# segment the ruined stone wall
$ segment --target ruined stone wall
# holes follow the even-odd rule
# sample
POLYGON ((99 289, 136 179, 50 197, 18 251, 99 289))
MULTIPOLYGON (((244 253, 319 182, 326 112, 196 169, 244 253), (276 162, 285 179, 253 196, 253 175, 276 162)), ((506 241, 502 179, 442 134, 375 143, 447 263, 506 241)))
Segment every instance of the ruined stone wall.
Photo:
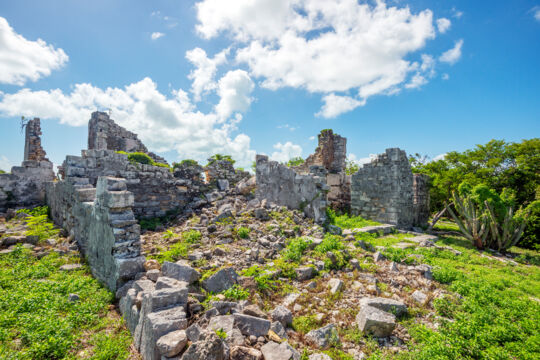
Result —
POLYGON ((257 155, 256 160, 256 180, 257 184, 256 197, 260 200, 264 200, 293 209, 302 209, 306 215, 312 218, 318 223, 324 222, 326 218, 326 194, 329 188, 325 183, 326 170, 318 166, 312 166, 310 174, 298 174, 292 169, 284 165, 274 161, 269 161, 268 156, 262 155, 257 155))
POLYGON ((39 118, 35 118, 27 123, 25 127, 25 140, 24 157, 24 161, 48 161, 46 154, 44 150, 41 145, 41 134, 40 120, 39 118))
POLYGON ((43 205, 45 192, 44 187, 46 182, 52 181, 55 177, 53 169, 53 164, 46 158, 46 154, 41 145, 41 136, 40 120, 36 118, 27 122, 25 133, 25 139, 24 160, 21 166, 12 167, 11 172, 4 174, 0 174, 0 213, 7 211, 7 209, 13 209, 43 205))
POLYGON ((167 163, 165 159, 149 151, 136 134, 118 125, 111 119, 107 113, 101 112, 93 112, 88 125, 88 150, 109 150, 131 152, 140 152, 147 153, 154 161, 165 164, 167 163))
POLYGON ((134 198, 133 194, 127 190, 127 185, 125 179, 106 177, 100 177, 97 182, 97 188, 89 184, 82 184, 69 180, 48 183, 46 187, 47 197, 47 203, 50 208, 52 220, 58 225, 62 227, 74 237, 90 266, 93 275, 113 291, 134 277, 142 268, 145 258, 141 256, 140 237, 140 229, 134 216, 132 209, 134 198))
POLYGON ((397 148, 390 148, 384 153, 379 155, 370 163, 365 165, 356 173, 352 175, 351 186, 351 210, 353 214, 372 220, 395 225, 404 228, 409 228, 413 225, 415 218, 413 204, 413 175, 405 152, 397 148))
POLYGON ((303 164, 296 168, 298 172, 302 172, 306 173, 309 172, 309 168, 314 165, 318 165, 323 167, 328 170, 329 173, 339 173, 344 171, 346 166, 346 147, 347 139, 337 134, 334 134, 332 130, 328 129, 329 130, 323 130, 318 136, 318 146, 313 154, 308 157, 303 164))
POLYGON ((330 189, 328 193, 328 198, 329 206, 336 210, 348 211, 350 207, 351 199, 351 176, 347 175, 344 171, 336 174, 329 173, 326 177, 326 182, 330 189))
POLYGON ((232 163, 226 160, 212 161, 211 157, 208 161, 209 161, 209 165, 204 167, 204 171, 206 178, 206 180, 210 186, 216 186, 218 180, 226 180, 229 186, 233 187, 242 180, 250 177, 249 172, 235 169, 232 163))
POLYGON ((414 220, 414 224, 421 227, 426 226, 429 220, 430 210, 429 183, 429 176, 424 174, 413 174, 413 202, 415 219, 414 220))
POLYGON ((62 166, 65 178, 80 183, 88 183, 95 186, 100 176, 107 176, 125 178, 128 190, 133 193, 135 197, 133 211, 138 218, 163 217, 169 211, 180 209, 184 207, 191 197, 196 196, 192 192, 188 193, 193 181, 189 179, 177 179, 167 168, 130 162, 126 155, 117 153, 111 150, 82 150, 82 157, 74 156, 67 156, 62 166))

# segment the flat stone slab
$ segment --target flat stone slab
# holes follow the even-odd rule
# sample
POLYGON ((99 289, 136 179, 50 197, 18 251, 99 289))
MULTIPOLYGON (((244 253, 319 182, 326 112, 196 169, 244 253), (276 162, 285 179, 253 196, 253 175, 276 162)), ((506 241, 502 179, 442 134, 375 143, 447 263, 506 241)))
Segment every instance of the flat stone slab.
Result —
POLYGON ((369 226, 366 227, 353 229, 352 232, 353 236, 355 234, 364 232, 365 233, 379 233, 381 230, 384 235, 386 235, 391 233, 396 230, 396 226, 391 224, 383 224, 379 225, 369 226))

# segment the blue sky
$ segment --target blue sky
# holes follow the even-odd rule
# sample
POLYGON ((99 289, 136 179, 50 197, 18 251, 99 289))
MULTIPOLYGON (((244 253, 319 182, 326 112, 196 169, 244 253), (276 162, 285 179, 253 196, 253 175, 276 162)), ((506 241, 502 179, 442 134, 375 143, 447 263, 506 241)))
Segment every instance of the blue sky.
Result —
POLYGON ((321 129, 330 128, 348 138, 348 151, 355 159, 364 159, 391 146, 434 157, 452 150, 464 150, 494 138, 513 141, 540 136, 540 1, 417 1, 359 2, 352 0, 240 0, 233 2, 214 0, 185 1, 171 0, 72 1, 64 0, 38 1, 20 0, 0 2, 0 169, 21 163, 24 137, 19 130, 20 115, 42 117, 43 145, 51 160, 59 165, 67 154, 79 154, 87 145, 87 124, 91 111, 112 109, 112 118, 128 129, 137 132, 149 148, 165 156, 170 162, 192 157, 201 160, 216 152, 231 154, 246 167, 257 153, 266 153, 281 161, 296 155, 308 156, 316 146, 315 136, 321 129))

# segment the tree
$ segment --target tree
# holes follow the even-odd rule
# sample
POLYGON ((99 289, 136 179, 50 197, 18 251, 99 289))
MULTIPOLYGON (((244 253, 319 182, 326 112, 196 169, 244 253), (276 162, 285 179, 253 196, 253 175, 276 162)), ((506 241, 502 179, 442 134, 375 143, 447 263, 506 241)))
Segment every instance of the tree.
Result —
POLYGON ((286 165, 289 167, 292 167, 301 165, 304 163, 304 159, 301 157, 293 157, 288 161, 286 165))

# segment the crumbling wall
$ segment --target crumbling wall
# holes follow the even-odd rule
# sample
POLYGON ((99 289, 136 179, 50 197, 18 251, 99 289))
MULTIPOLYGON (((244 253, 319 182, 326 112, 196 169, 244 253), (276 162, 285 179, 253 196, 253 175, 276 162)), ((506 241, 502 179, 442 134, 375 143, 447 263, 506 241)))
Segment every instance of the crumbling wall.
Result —
POLYGON ((370 163, 365 165, 352 175, 351 192, 351 210, 353 214, 372 220, 395 225, 404 228, 409 228, 413 225, 415 218, 413 204, 413 176, 406 153, 398 148, 390 148, 384 153, 379 155, 370 163))
POLYGON ((78 183, 86 183, 96 186, 99 177, 106 176, 125 178, 128 190, 133 193, 135 199, 133 209, 135 215, 139 218, 163 217, 169 211, 180 209, 196 194, 188 195, 188 190, 192 184, 192 180, 175 178, 168 168, 130 162, 125 154, 120 154, 110 150, 82 150, 82 156, 67 156, 62 166, 65 178, 78 183))
POLYGON ((308 173, 311 166, 316 165, 325 168, 328 172, 326 176, 326 182, 330 189, 327 200, 332 208, 345 211, 348 211, 350 206, 350 190, 351 178, 345 173, 346 165, 346 148, 347 140, 346 138, 334 133, 332 129, 322 130, 318 137, 318 145, 314 153, 307 158, 304 163, 293 168, 296 172, 304 174, 308 173))
POLYGON ((50 161, 46 158, 46 154, 44 150, 41 145, 41 135, 42 135, 40 123, 40 118, 35 118, 27 123, 25 127, 25 140, 24 157, 24 161, 50 161))
POLYGON ((427 225, 429 219, 430 211, 429 183, 429 176, 424 174, 413 174, 413 198, 414 214, 415 218, 414 220, 414 224, 422 227, 427 225))
POLYGON ((132 193, 128 191, 125 179, 106 177, 99 177, 96 188, 88 184, 78 184, 70 179, 63 181, 48 183, 46 187, 47 197, 47 203, 50 208, 52 220, 58 225, 62 227, 74 237, 87 260, 94 276, 104 283, 108 288, 114 291, 141 271, 145 258, 141 256, 140 237, 140 229, 133 212, 134 197, 132 193))
POLYGON ((246 178, 250 177, 249 172, 240 170, 234 168, 233 164, 229 161, 225 160, 218 160, 216 161, 211 158, 208 159, 209 164, 204 167, 204 172, 206 177, 206 181, 212 186, 216 186, 219 179, 220 180, 226 180, 229 186, 233 187, 242 180, 246 178))
POLYGON ((149 151, 135 133, 131 132, 115 123, 107 113, 95 111, 91 116, 88 126, 88 150, 109 150, 131 152, 141 152, 146 153, 156 162, 167 164, 165 159, 149 151))
POLYGON ((318 137, 318 146, 315 150, 315 153, 309 156, 301 166, 297 167, 299 172, 309 172, 309 168, 314 165, 321 166, 328 170, 329 173, 339 173, 344 171, 346 166, 346 146, 347 140, 346 138, 334 133, 330 128, 326 130, 322 130, 318 137))
POLYGON ((316 165, 312 166, 310 174, 298 174, 292 169, 284 165, 274 161, 269 161, 268 156, 262 155, 256 155, 256 176, 257 184, 256 197, 261 200, 265 199, 269 202, 295 209, 303 210, 306 215, 314 219, 318 223, 323 223, 326 219, 326 194, 329 188, 325 183, 326 169, 316 165))
POLYGON ((21 166, 12 167, 11 172, 4 174, 0 174, 0 214, 8 209, 14 208, 32 207, 44 204, 44 198, 45 192, 44 187, 46 182, 52 181, 55 177, 53 169, 53 164, 46 158, 46 154, 41 145, 40 134, 41 136, 40 120, 36 118, 27 122, 25 134, 25 147, 24 160, 21 166))

